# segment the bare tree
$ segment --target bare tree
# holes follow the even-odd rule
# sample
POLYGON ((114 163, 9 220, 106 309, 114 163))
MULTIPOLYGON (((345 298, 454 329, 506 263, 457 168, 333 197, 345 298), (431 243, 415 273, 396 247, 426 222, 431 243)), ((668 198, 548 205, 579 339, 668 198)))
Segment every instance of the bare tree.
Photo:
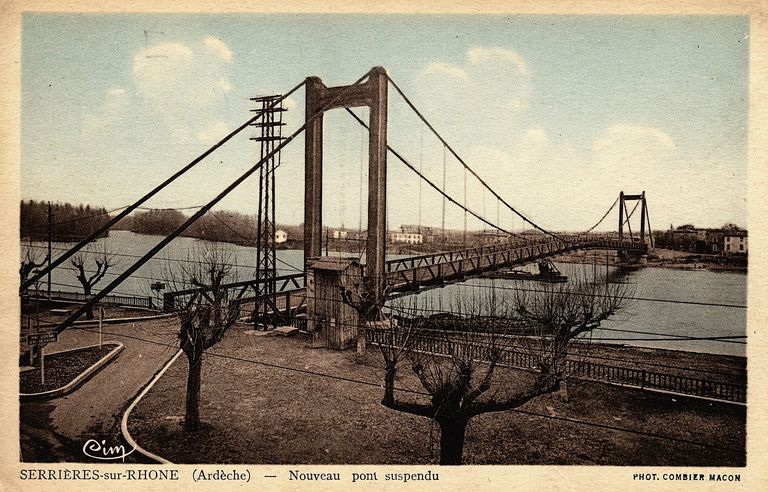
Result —
POLYGON ((401 328, 393 328, 380 346, 385 365, 384 404, 388 408, 436 420, 440 428, 440 464, 461 464, 467 425, 472 418, 480 414, 514 409, 542 395, 557 391, 566 377, 566 359, 571 345, 618 310, 626 306, 627 286, 607 283, 597 279, 576 278, 567 284, 548 284, 537 293, 519 289, 512 295, 497 292, 471 295, 451 302, 450 316, 414 317, 415 311, 410 312, 411 317, 401 320, 401 328), (395 395, 395 383, 399 362, 404 359, 427 394, 427 398, 395 395))
POLYGON ((382 312, 383 304, 383 299, 386 299, 391 290, 383 279, 365 278, 361 283, 351 288, 342 288, 342 298, 343 302, 355 309, 358 316, 356 362, 363 363, 366 359, 366 336, 365 338, 366 327, 369 322, 375 322, 386 319, 382 312), (378 299, 376 293, 377 291, 381 293, 378 299))
POLYGON ((177 265, 178 271, 166 274, 167 280, 178 291, 180 285, 191 286, 195 289, 178 309, 180 327, 179 334, 180 348, 184 351, 189 363, 186 394, 184 429, 190 432, 198 430, 200 426, 200 395, 203 357, 207 350, 222 340, 225 333, 236 321, 239 315, 238 305, 231 298, 231 292, 223 285, 236 280, 236 273, 231 260, 232 256, 227 247, 212 243, 208 243, 192 255, 188 255, 188 260, 177 265))
POLYGON ((36 251, 30 242, 29 244, 25 245, 19 271, 21 283, 22 286, 27 280, 30 274, 37 269, 45 264, 48 260, 48 256, 42 257, 42 254, 36 251))
MULTIPOLYGON (((70 261, 72 265, 76 269, 75 276, 80 283, 86 296, 90 296, 93 288, 97 283, 103 279, 109 269, 117 264, 115 256, 110 250, 109 245, 103 244, 100 250, 96 251, 86 251, 78 253, 71 257, 70 261)), ((86 313, 86 319, 91 320, 94 318, 92 307, 89 307, 86 313)))

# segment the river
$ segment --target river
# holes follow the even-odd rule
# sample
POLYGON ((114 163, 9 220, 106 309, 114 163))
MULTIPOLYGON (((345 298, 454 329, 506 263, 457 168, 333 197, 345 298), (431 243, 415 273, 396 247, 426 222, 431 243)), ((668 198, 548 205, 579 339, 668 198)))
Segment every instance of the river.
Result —
MULTIPOLYGON (((745 356, 746 346, 743 339, 719 340, 693 340, 677 337, 737 337, 746 335, 746 308, 722 305, 746 306, 747 276, 740 273, 699 270, 683 270, 647 267, 624 272, 620 279, 632 286, 634 300, 593 332, 593 340, 657 348, 745 356)), ((152 282, 164 281, 169 270, 177 270, 187 260, 195 259, 207 241, 181 237, 171 242, 166 248, 115 289, 120 294, 160 297, 149 288, 152 282)), ((161 240, 160 236, 140 235, 125 231, 113 231, 108 238, 100 239, 87 248, 97 251, 106 244, 118 262, 95 288, 105 286, 161 240)), ((495 286, 499 296, 510 295, 517 282, 505 280, 473 279, 463 283, 451 285, 420 294, 421 302, 433 306, 446 305, 460 293, 466 295, 472 292, 488 292, 487 287, 495 286)), ((226 245, 237 281, 253 278, 255 267, 255 248, 235 245, 226 245)), ((277 250, 278 275, 297 274, 303 263, 303 250, 277 250)), ((73 267, 67 261, 52 274, 52 290, 80 291, 73 267)), ((564 275, 572 276, 591 271, 596 266, 555 262, 564 275)), ((54 258, 68 247, 71 243, 53 243, 54 258)), ((47 243, 35 242, 32 247, 43 257, 47 243)), ((536 289, 542 285, 535 282, 525 282, 525 288, 536 289)))

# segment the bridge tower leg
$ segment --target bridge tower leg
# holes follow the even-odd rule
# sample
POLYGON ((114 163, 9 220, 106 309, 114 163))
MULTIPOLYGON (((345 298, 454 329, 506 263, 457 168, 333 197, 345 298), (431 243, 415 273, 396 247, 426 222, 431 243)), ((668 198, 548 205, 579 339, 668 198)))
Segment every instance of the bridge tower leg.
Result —
POLYGON ((367 286, 377 300, 383 300, 384 288, 386 241, 386 180, 388 81, 386 72, 382 67, 374 67, 369 73, 367 80, 356 85, 326 87, 319 77, 309 77, 306 81, 306 119, 320 113, 307 127, 305 133, 305 201, 304 246, 305 269, 310 259, 322 256, 322 191, 323 147, 323 113, 331 109, 365 106, 369 108, 369 172, 368 195, 368 218, 365 278, 367 286))
POLYGON ((371 102, 370 113, 368 207, 368 232, 366 250, 366 270, 365 275, 368 282, 369 288, 373 289, 374 298, 383 302, 385 278, 387 218, 386 211, 386 186, 387 168, 386 164, 387 150, 387 120, 388 88, 386 72, 382 69, 374 70, 369 79, 370 89, 374 94, 371 102))
MULTIPOLYGON (((645 241, 646 237, 646 225, 648 225, 648 234, 651 235, 647 206, 645 190, 638 194, 626 194, 621 190, 619 197, 619 212, 618 233, 619 241, 624 241, 624 223, 629 224, 630 217, 632 216, 636 207, 640 205, 640 220, 639 243, 646 252, 647 248, 645 241), (635 202, 639 201, 640 203, 635 205, 631 212, 628 212, 627 205, 628 201, 635 202)), ((632 232, 631 225, 628 225, 630 234, 629 240, 634 246, 627 251, 621 249, 617 250, 617 255, 620 262, 635 263, 643 263, 647 257, 645 253, 638 253, 632 232)))
POLYGON ((618 227, 619 241, 623 241, 624 210, 625 204, 624 197, 624 193, 622 190, 619 197, 619 216, 618 227))
POLYGON ((645 191, 642 191, 641 196, 641 217, 640 232, 641 244, 645 245, 645 234, 646 212, 646 206, 645 191))
MULTIPOLYGON (((304 235, 304 262, 305 270, 310 258, 321 256, 322 246, 322 198, 323 194, 322 183, 323 153, 323 114, 319 114, 316 118, 309 123, 305 131, 305 184, 304 235)), ((321 108, 320 97, 325 87, 318 77, 307 77, 306 82, 306 97, 305 112, 307 121, 321 108)))

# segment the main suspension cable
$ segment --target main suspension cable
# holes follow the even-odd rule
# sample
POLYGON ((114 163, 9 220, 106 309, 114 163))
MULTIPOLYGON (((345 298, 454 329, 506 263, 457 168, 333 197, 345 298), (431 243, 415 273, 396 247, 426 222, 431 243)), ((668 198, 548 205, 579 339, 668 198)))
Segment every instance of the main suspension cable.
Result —
MULTIPOLYGON (((255 172, 262 168, 263 164, 279 152, 305 130, 309 124, 322 115, 324 110, 334 104, 353 87, 357 85, 370 75, 370 70, 353 84, 348 86, 316 113, 307 118, 304 124, 244 173, 232 182, 227 187, 169 235, 147 252, 142 258, 132 265, 99 293, 94 296, 84 305, 62 322, 55 330, 60 333, 86 312, 91 307, 132 274, 180 234, 207 212, 216 204, 255 172)), ((289 94, 286 94, 272 104, 276 104, 286 98, 289 94)), ((297 88, 303 86, 302 82, 297 88)))
POLYGON ((463 166, 469 172, 487 189, 508 208, 526 222, 536 229, 548 235, 563 240, 559 236, 542 228, 513 207, 499 195, 473 170, 468 165, 436 130, 410 100, 393 80, 387 74, 387 78, 392 85, 408 105, 417 115, 421 120, 452 154, 463 166))
MULTIPOLYGON (((409 162, 389 145, 387 145, 387 150, 391 153, 404 164, 415 173, 429 185, 441 194, 444 198, 453 203, 482 222, 500 231, 512 236, 524 239, 524 237, 504 229, 493 223, 467 207, 463 205, 458 201, 452 197, 421 173, 409 162)), ((360 124, 366 128, 369 126, 361 119, 349 108, 345 107, 348 113, 360 124)))
POLYGON ((618 196, 616 199, 597 223, 585 231, 583 234, 588 234, 600 225, 610 213, 614 208, 617 204, 619 200, 618 196))

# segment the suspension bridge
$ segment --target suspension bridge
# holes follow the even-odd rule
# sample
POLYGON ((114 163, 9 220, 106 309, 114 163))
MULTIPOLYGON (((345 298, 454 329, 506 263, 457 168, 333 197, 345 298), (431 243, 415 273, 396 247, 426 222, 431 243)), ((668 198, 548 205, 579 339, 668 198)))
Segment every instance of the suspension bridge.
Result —
MULTIPOLYGON (((594 226, 579 234, 556 233, 544 228, 516 209, 468 165, 381 67, 375 67, 352 84, 328 88, 318 77, 309 77, 282 95, 252 98, 255 104, 254 115, 218 142, 112 218, 96 231, 56 258, 21 285, 20 295, 64 262, 246 129, 257 128, 261 134, 250 139, 259 142, 261 151, 259 160, 101 290, 53 329, 58 332, 63 331, 111 292, 251 176, 258 176, 259 182, 256 274, 252 280, 225 285, 237 293, 237 299, 254 303, 253 312, 291 315, 306 310, 308 319, 323 318, 322 303, 312 302, 313 261, 322 257, 323 153, 323 115, 337 108, 347 111, 368 134, 367 235, 365 241, 365 264, 360 266, 360 284, 373 303, 383 303, 387 295, 420 290, 466 280, 497 269, 524 264, 576 250, 592 249, 615 250, 623 257, 639 257, 646 254, 652 239, 645 193, 621 194, 594 226), (413 172, 420 181, 436 191, 443 199, 443 231, 446 202, 463 211, 466 235, 466 217, 470 216, 506 236, 508 240, 494 244, 393 260, 386 260, 387 232, 387 162, 390 155, 413 172), (275 178, 281 151, 303 133, 305 142, 304 271, 293 275, 277 276, 275 251, 275 178), (465 178, 464 200, 451 195, 446 188, 445 164, 442 186, 433 181, 387 142, 388 116, 388 94, 392 87, 440 142, 444 149, 461 164, 465 178), (521 235, 501 226, 497 217, 495 221, 475 210, 467 200, 466 189, 467 172, 502 206, 538 232, 535 237, 521 235), (305 91, 305 123, 289 134, 283 136, 283 102, 302 87, 305 91), (618 229, 612 234, 592 233, 618 206, 618 229), (629 221, 640 206, 640 230, 634 235, 629 221), (351 108, 369 108, 368 122, 360 118, 351 108), (630 212, 626 203, 635 201, 635 206, 630 212)), ((164 310, 173 311, 179 299, 201 292, 200 288, 165 293, 164 310)))

